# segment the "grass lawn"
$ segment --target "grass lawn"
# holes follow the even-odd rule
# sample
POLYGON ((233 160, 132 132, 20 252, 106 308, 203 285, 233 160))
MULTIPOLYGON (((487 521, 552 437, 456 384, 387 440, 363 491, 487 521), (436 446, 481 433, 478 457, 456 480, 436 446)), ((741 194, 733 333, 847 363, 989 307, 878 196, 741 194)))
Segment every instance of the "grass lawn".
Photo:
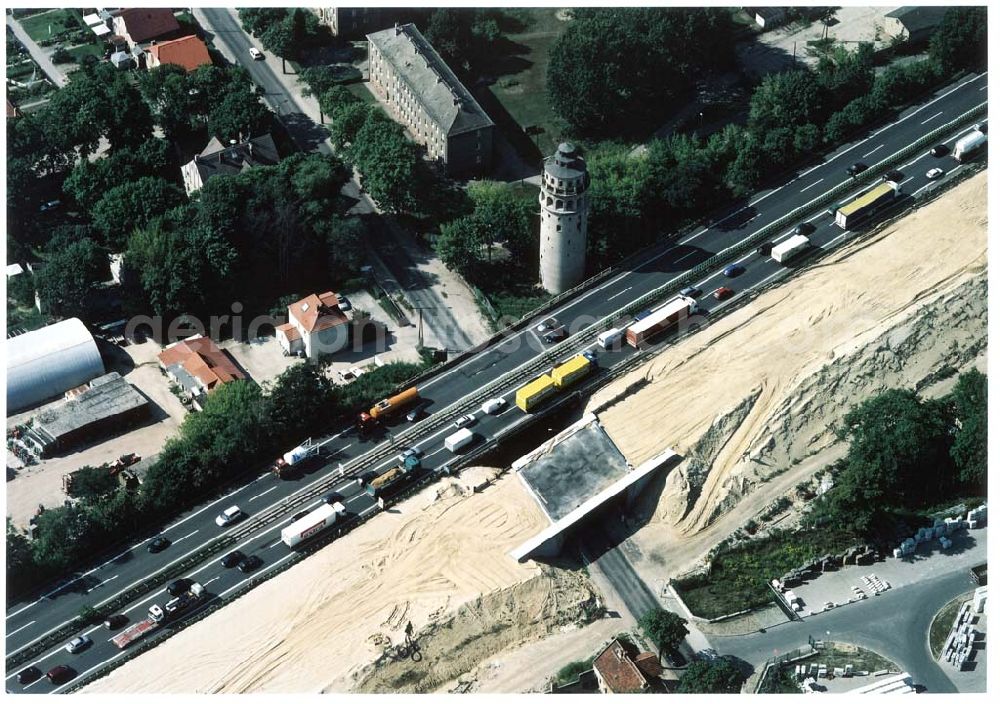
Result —
POLYGON ((962 604, 972 598, 973 593, 971 591, 957 597, 945 605, 935 616, 930 627, 929 644, 933 655, 936 660, 940 656, 949 633, 962 604))
MULTIPOLYGON (((54 9, 44 13, 33 15, 20 21, 23 28, 36 43, 50 37, 49 27, 53 36, 65 30, 65 22, 67 18, 79 18, 79 12, 67 9, 54 9)), ((73 28, 78 29, 79 25, 73 28)))
POLYGON ((99 60, 103 58, 104 52, 103 46, 92 44, 85 44, 77 46, 68 49, 69 53, 73 55, 77 63, 81 62, 85 56, 90 55, 96 56, 99 60))
POLYGON ((557 19, 558 8, 520 8, 507 11, 525 23, 524 31, 506 36, 521 53, 499 57, 496 66, 486 68, 486 72, 492 71, 497 80, 490 88, 493 94, 521 127, 538 126, 545 132, 536 136, 538 147, 543 154, 551 153, 562 136, 556 117, 549 104, 545 78, 548 65, 548 50, 556 39, 568 26, 569 22, 557 19))

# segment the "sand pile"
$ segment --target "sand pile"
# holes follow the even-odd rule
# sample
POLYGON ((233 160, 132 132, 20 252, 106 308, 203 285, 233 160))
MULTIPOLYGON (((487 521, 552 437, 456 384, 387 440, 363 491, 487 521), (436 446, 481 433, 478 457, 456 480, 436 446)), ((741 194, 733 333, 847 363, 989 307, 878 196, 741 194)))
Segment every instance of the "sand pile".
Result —
POLYGON ((851 404, 891 386, 926 387, 945 363, 961 369, 986 352, 986 173, 981 173, 876 235, 847 246, 692 337, 664 351, 647 364, 596 394, 588 408, 607 407, 598 414, 608 431, 634 465, 671 446, 689 458, 670 475, 649 524, 637 532, 631 542, 649 558, 649 577, 675 574, 691 565, 710 547, 776 498, 822 467, 841 451, 831 431, 851 404), (720 518, 738 504, 739 510, 720 518))
POLYGON ((367 523, 257 589, 84 689, 88 692, 142 693, 291 692, 347 691, 352 673, 401 643, 407 622, 417 631, 465 603, 539 576, 537 565, 515 563, 506 553, 548 523, 512 475, 503 477, 480 493, 471 494, 468 487, 495 474, 487 467, 432 486, 367 523))

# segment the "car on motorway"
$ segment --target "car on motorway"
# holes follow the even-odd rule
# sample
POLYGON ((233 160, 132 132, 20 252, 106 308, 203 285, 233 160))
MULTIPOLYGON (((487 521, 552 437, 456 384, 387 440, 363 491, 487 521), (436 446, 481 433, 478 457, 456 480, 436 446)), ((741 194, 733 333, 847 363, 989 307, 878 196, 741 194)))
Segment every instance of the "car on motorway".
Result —
POLYGON ((172 543, 169 539, 163 536, 158 536, 151 541, 147 548, 148 553, 158 553, 167 548, 172 543))
POLYGON ((569 335, 564 327, 560 327, 550 331, 544 335, 544 341, 550 344, 564 340, 569 335))
POLYGON ((175 580, 169 584, 166 591, 170 596, 175 597, 179 596, 188 590, 192 583, 192 579, 184 578, 175 580))
POLYGON ((905 175, 901 171, 897 170, 891 170, 883 174, 882 179, 884 181, 889 181, 898 183, 905 179, 905 175))
POLYGON ((288 525, 294 524, 297 521, 310 513, 310 509, 304 509, 294 514, 288 519, 287 524, 288 525))
POLYGON ((104 627, 108 630, 114 630, 123 626, 129 621, 128 617, 123 614, 116 614, 108 617, 103 623, 104 627))
POLYGON ((30 684, 38 680, 42 675, 41 670, 35 666, 29 666, 18 673, 17 680, 19 684, 24 685, 30 684))
POLYGON ((988 125, 987 121, 983 121, 983 122, 973 125, 973 130, 981 132, 983 134, 988 134, 988 125))
POLYGON ((263 565, 263 561, 258 555, 249 555, 239 562, 238 569, 243 573, 248 573, 257 569, 263 565))
POLYGON ((323 502, 329 504, 333 504, 339 501, 342 501, 344 497, 341 493, 337 492, 332 492, 327 494, 322 498, 323 502))
POLYGON ((89 636, 85 635, 81 635, 73 639, 64 646, 64 650, 69 653, 74 654, 80 652, 90 646, 93 642, 89 636))
POLYGON ((940 168, 932 168, 926 172, 926 177, 931 180, 937 179, 944 174, 944 170, 940 168))
POLYGON ((793 230, 794 234, 806 236, 812 233, 816 230, 816 227, 810 223, 804 222, 797 225, 793 230))
POLYGON ((53 684, 60 684, 70 680, 71 679, 76 676, 76 671, 64 664, 54 666, 46 674, 47 679, 53 684))
POLYGON ((500 413, 507 405, 507 401, 502 398, 494 398, 488 400, 482 404, 481 410, 484 414, 491 415, 500 413))
POLYGON ((261 60, 264 58, 264 54, 260 50, 255 47, 249 47, 249 54, 253 60, 261 60))
POLYGON ((405 462, 408 457, 419 457, 423 454, 417 447, 407 446, 408 447, 403 447, 400 453, 397 457, 397 461, 401 462, 401 463, 405 462))
POLYGON ((724 276, 730 278, 734 278, 744 273, 746 269, 742 266, 737 264, 731 264, 725 268, 723 272, 724 276))
POLYGON ((769 256, 775 244, 771 242, 765 242, 758 247, 757 252, 760 256, 769 256))
POLYGON ((649 308, 645 310, 641 311, 635 315, 633 319, 633 323, 637 323, 652 314, 652 312, 649 308))
POLYGON ((713 297, 717 300, 721 301, 729 298, 734 294, 733 290, 727 287, 718 287, 713 293, 713 297))
POLYGON ((557 327, 558 321, 554 318, 549 318, 539 323, 535 328, 535 332, 538 334, 542 334, 557 327))
POLYGON ((224 568, 231 568, 236 566, 246 557, 240 550, 234 550, 223 557, 220 563, 224 568))
POLYGON ((407 422, 414 423, 427 416, 426 409, 426 404, 421 403, 407 413, 406 418, 407 422))
POLYGON ((692 298, 697 298, 701 296, 702 292, 699 288, 693 286, 689 286, 684 288, 680 290, 680 295, 685 296, 692 298))
POLYGON ((454 421, 454 426, 457 428, 463 428, 473 424, 476 422, 476 416, 473 414, 466 414, 461 416, 454 421))
POLYGON ((935 157, 942 157, 948 154, 950 150, 948 146, 943 144, 939 144, 930 149, 929 155, 935 157))
POLYGON ((859 161, 860 162, 856 162, 846 169, 847 173, 852 176, 856 176, 866 170, 867 170, 868 166, 864 163, 859 161))
POLYGON ((243 517, 243 512, 238 506, 234 505, 225 510, 216 517, 215 521, 218 527, 223 527, 228 526, 243 517))
POLYGON ((592 349, 587 349, 582 353, 585 358, 589 360, 592 364, 596 364, 598 360, 598 355, 596 351, 592 349))
POLYGON ((839 203, 834 203, 828 207, 825 211, 827 215, 835 216, 840 207, 841 207, 839 203))

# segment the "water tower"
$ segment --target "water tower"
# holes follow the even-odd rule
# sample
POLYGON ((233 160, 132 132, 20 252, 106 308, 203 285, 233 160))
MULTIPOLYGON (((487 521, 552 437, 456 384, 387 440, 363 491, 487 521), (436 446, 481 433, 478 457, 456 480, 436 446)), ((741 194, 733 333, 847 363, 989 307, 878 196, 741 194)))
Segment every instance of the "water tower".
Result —
POLYGON ((589 176, 584 161, 573 144, 564 142, 559 145, 555 154, 545 160, 539 200, 541 205, 540 274, 543 287, 552 294, 561 293, 582 281, 585 268, 587 229, 589 176))

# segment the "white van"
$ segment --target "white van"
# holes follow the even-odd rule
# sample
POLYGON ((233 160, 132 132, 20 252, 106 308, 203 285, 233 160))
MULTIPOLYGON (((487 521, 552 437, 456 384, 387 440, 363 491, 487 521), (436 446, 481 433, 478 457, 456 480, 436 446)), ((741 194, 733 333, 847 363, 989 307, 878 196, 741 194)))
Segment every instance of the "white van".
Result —
POLYGON ((622 338, 624 330, 613 328, 598 335, 598 343, 605 349, 609 349, 622 338))
POLYGON ((474 440, 475 436, 470 430, 464 428, 445 438, 444 446, 453 453, 458 451, 470 444, 474 440))
POLYGON ((491 415, 498 413, 506 406, 506 401, 502 398, 495 398, 489 400, 482 404, 481 409, 484 414, 491 415))

